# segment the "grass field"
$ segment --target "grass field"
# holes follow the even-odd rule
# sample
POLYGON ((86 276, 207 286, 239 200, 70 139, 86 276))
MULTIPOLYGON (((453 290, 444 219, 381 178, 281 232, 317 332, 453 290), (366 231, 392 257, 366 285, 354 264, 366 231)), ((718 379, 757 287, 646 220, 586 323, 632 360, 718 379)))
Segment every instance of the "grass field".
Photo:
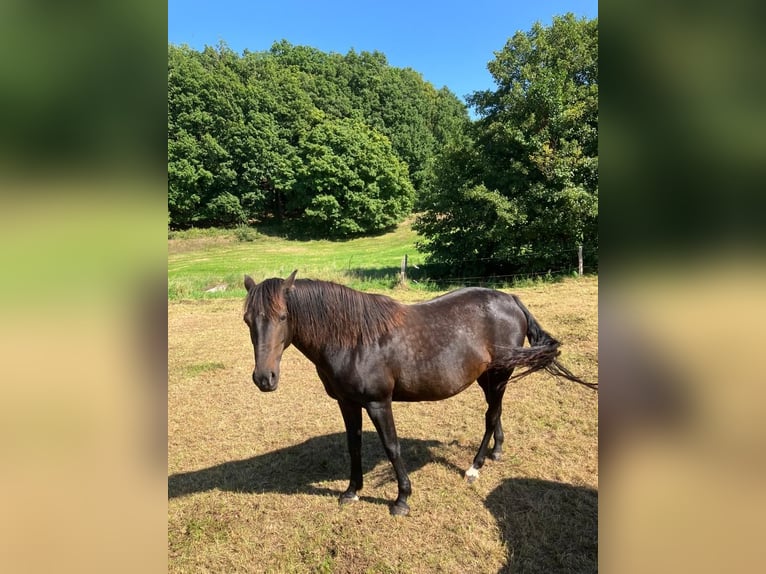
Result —
MULTIPOLYGON (((429 278, 427 269, 420 267, 426 258, 414 248, 418 237, 408 221, 393 231, 379 236, 358 238, 344 241, 286 239, 278 230, 193 230, 172 233, 168 243, 168 298, 172 301, 244 297, 243 276, 248 273, 257 281, 270 277, 285 277, 295 269, 299 269, 299 277, 331 280, 362 290, 387 293, 397 286, 403 256, 408 255, 408 288, 399 296, 421 298, 445 288, 429 278)), ((465 284, 477 284, 474 277, 463 283, 459 279, 449 282, 451 289, 465 284)), ((519 278, 514 284, 531 284, 540 280, 519 278)))
POLYGON ((395 285, 403 256, 408 255, 410 265, 419 265, 424 257, 415 250, 416 235, 408 223, 382 236, 361 238, 345 241, 311 240, 298 241, 264 233, 253 234, 252 241, 241 241, 233 231, 224 231, 208 234, 189 234, 179 239, 170 239, 168 243, 168 295, 170 300, 244 297, 243 274, 250 274, 258 281, 268 277, 283 277, 298 268, 300 276, 338 281, 356 288, 383 290, 395 285), (226 286, 219 291, 205 292, 217 286, 226 286))
MULTIPOLYGON (((541 373, 511 384, 504 399, 505 459, 487 462, 475 484, 467 484, 462 476, 475 454, 483 427, 484 397, 476 384, 450 400, 433 403, 396 403, 394 411, 404 459, 413 483, 409 518, 389 517, 387 505, 396 497, 396 481, 371 423, 365 418, 363 441, 364 486, 358 503, 339 508, 337 497, 348 484, 348 464, 343 423, 337 404, 325 394, 312 365, 292 347, 284 353, 279 390, 264 395, 252 384, 253 352, 242 316, 242 301, 235 290, 222 292, 230 298, 208 300, 182 296, 183 289, 200 289, 200 275, 184 277, 184 270, 202 265, 215 280, 241 281, 243 271, 257 278, 285 274, 296 267, 306 270, 326 268, 325 260, 333 260, 339 271, 396 264, 401 255, 396 249, 372 262, 345 250, 346 244, 263 239, 262 244, 210 237, 169 241, 169 275, 175 278, 176 299, 169 302, 168 363, 168 548, 170 572, 508 572, 597 572, 597 394, 576 384, 557 381, 541 373)), ((541 323, 564 343, 562 361, 587 380, 598 381, 597 277, 587 277, 514 288, 541 323)), ((435 296, 408 288, 389 292, 405 302, 435 296)), ((400 230, 401 248, 409 248, 414 237, 408 228, 400 230)))

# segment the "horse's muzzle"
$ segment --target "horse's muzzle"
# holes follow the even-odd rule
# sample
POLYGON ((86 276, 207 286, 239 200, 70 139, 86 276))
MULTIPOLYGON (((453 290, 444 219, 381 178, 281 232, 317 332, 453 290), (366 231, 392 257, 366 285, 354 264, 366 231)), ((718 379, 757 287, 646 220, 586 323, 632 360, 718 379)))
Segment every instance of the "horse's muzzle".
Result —
POLYGON ((260 391, 265 392, 270 392, 277 389, 279 374, 273 371, 268 371, 264 373, 258 373, 254 371, 252 375, 253 381, 260 391))

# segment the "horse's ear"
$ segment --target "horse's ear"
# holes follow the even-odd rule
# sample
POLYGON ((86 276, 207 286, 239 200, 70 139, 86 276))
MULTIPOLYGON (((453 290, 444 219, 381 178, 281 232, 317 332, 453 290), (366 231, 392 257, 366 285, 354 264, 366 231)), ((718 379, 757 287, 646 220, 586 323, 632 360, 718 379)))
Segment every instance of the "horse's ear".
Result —
POLYGON ((255 281, 249 275, 245 275, 244 280, 244 285, 248 292, 252 290, 256 285, 255 281))
POLYGON ((288 291, 292 289, 294 284, 295 277, 297 273, 297 269, 292 272, 290 276, 285 279, 283 285, 283 289, 284 291, 288 291))

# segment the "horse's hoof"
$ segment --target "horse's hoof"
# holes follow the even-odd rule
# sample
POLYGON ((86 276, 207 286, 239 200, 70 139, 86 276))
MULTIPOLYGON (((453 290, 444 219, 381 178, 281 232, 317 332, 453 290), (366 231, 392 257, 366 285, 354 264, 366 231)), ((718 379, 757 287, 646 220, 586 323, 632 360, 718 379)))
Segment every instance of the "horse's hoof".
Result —
POLYGON ((475 467, 472 465, 465 473, 465 477, 466 479, 469 484, 473 483, 479 476, 479 470, 475 467))
POLYGON ((339 504, 342 505, 350 504, 359 500, 359 498, 356 494, 352 495, 346 495, 344 494, 339 497, 339 504))
POLYGON ((393 504, 389 507, 390 513, 393 516, 407 516, 410 511, 409 506, 405 503, 400 502, 393 504))
POLYGON ((500 452, 494 452, 489 455, 489 458, 493 460, 494 461, 500 461, 502 457, 502 453, 500 452))

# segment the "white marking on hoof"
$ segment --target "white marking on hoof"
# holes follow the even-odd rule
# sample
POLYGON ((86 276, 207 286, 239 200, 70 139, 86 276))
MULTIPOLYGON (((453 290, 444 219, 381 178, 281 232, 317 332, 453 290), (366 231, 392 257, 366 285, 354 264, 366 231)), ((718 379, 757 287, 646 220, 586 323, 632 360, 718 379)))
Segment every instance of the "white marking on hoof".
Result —
POLYGON ((339 497, 339 504, 343 505, 350 504, 359 500, 359 499, 358 495, 355 495, 352 497, 343 496, 339 497))
POLYGON ((473 482, 475 480, 479 477, 479 471, 476 467, 472 465, 465 473, 465 477, 469 482, 473 482))

